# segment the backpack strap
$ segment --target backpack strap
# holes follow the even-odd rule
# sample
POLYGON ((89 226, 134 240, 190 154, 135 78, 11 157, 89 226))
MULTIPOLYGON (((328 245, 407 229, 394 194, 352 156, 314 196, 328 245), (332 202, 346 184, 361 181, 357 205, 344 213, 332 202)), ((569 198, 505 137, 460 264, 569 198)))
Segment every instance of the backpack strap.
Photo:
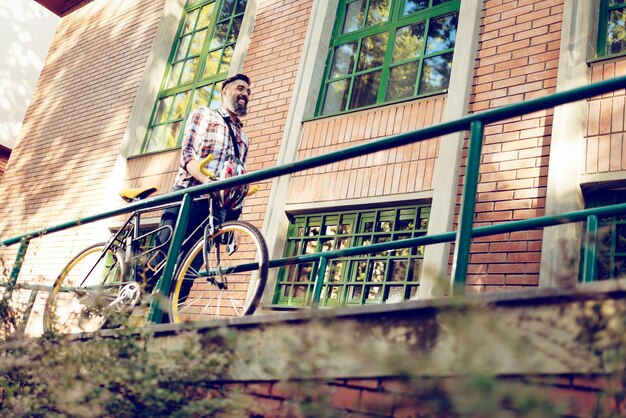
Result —
POLYGON ((240 152, 236 137, 232 128, 231 124, 231 120, 229 116, 225 116, 220 113, 229 130, 229 135, 234 152, 235 155, 234 155, 238 163, 243 166, 240 155, 240 152))

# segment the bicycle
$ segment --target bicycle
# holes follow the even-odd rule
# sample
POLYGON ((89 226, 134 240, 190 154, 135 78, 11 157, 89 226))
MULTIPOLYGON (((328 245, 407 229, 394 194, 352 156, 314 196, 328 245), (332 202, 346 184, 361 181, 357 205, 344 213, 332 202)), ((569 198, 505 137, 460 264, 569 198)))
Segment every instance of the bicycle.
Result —
MULTIPOLYGON (((113 317, 128 319, 140 304, 145 306, 149 298, 142 297, 147 293, 140 279, 149 271, 156 278, 165 266, 166 257, 155 266, 150 263, 158 254, 165 255, 162 250, 168 246, 173 232, 170 226, 159 227, 144 233, 140 231, 142 214, 180 205, 176 203, 133 211, 121 227, 107 241, 88 246, 70 260, 56 279, 45 305, 43 319, 45 331, 65 333, 96 331, 109 323, 113 317), (156 234, 169 227, 169 239, 157 247, 150 245, 156 234)), ((267 280, 269 261, 267 246, 259 230, 251 224, 243 221, 230 221, 216 226, 214 220, 213 199, 209 196, 209 216, 195 229, 204 228, 204 236, 191 245, 187 251, 178 258, 165 311, 171 323, 179 323, 226 317, 234 317, 252 314, 257 307, 267 280)), ((131 202, 143 199, 156 192, 156 187, 144 189, 128 189, 120 193, 124 200, 131 202)), ((190 240, 193 233, 186 237, 183 246, 190 240)), ((237 204, 241 207, 248 192, 237 204)), ((212 156, 200 162, 202 167, 212 156)), ((159 299, 153 297, 151 303, 159 303, 159 299)))

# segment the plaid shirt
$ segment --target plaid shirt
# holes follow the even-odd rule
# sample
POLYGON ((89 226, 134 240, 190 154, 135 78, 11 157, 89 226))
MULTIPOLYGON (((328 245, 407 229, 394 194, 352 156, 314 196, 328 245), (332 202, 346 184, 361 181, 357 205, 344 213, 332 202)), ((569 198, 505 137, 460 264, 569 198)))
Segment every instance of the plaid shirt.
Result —
MULTIPOLYGON (((223 117, 230 119, 228 112, 223 108, 215 110, 204 107, 198 107, 192 113, 186 123, 182 145, 179 169, 174 184, 186 188, 203 184, 186 171, 186 167, 189 161, 193 160, 200 161, 211 153, 215 157, 208 165, 208 170, 218 174, 224 162, 230 159, 236 159, 232 143, 229 137, 229 129, 223 117)), ((242 129, 243 125, 240 121, 235 122, 231 121, 231 126, 237 142, 240 160, 245 169, 246 164, 249 141, 242 129)))

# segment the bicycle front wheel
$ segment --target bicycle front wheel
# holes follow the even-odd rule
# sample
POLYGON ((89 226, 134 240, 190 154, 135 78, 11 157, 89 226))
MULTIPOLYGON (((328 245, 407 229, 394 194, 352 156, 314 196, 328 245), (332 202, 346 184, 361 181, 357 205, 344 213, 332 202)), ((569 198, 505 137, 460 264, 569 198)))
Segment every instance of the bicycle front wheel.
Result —
POLYGON ((235 221, 222 224, 215 234, 209 237, 205 248, 204 239, 200 239, 192 248, 182 262, 177 272, 171 293, 170 310, 170 322, 177 323, 228 317, 235 317, 252 314, 260 301, 268 275, 269 261, 266 243, 257 228, 247 222, 235 221))
POLYGON ((99 243, 86 248, 69 261, 57 278, 46 302, 43 318, 44 330, 49 332, 64 333, 95 332, 102 327, 108 316, 108 305, 118 294, 124 275, 124 266, 122 256, 110 248, 104 251, 106 243, 99 243))

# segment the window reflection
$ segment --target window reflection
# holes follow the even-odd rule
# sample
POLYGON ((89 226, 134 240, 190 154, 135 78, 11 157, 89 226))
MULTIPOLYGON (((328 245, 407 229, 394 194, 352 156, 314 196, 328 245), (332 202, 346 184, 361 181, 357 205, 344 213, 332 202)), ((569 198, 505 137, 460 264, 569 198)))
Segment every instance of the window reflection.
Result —
POLYGON ((429 26, 426 50, 426 54, 434 53, 448 49, 453 48, 455 43, 458 15, 457 13, 440 17, 436 19, 432 19, 429 26))
POLYGON ((423 94, 435 92, 444 90, 448 87, 452 61, 452 53, 445 54, 426 59, 424 60, 418 93, 423 94))
POLYGON ((621 9, 614 10, 609 13, 609 17, 607 35, 607 54, 615 54, 626 51, 626 7, 621 9))
POLYGON ((351 73, 353 68, 354 61, 354 57, 356 52, 356 41, 351 43, 344 44, 335 48, 331 70, 330 78, 335 78, 343 75, 347 75, 351 73))

